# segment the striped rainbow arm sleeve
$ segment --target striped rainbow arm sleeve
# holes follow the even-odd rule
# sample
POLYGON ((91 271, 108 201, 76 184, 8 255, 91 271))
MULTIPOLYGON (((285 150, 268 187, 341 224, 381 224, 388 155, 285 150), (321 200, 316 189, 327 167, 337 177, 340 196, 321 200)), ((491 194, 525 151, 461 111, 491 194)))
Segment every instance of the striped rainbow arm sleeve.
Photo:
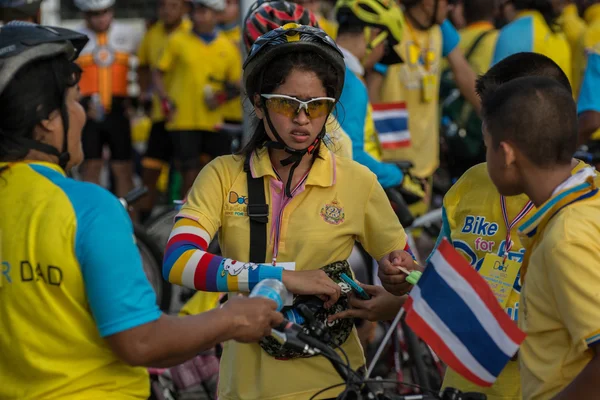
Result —
POLYGON ((207 231, 196 221, 186 218, 177 219, 170 236, 165 252, 163 263, 163 277, 171 283, 202 291, 217 292, 250 292, 256 284, 262 280, 272 278, 282 281, 283 268, 266 265, 242 262, 214 255, 206 252, 211 239, 207 231))

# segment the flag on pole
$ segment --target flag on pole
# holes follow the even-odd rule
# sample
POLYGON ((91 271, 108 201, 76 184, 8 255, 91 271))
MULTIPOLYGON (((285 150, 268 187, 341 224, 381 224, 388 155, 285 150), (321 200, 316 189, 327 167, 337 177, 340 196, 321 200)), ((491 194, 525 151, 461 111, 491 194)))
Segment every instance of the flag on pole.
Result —
POLYGON ((410 146, 411 142, 408 126, 408 112, 406 107, 406 103, 402 102, 396 103, 387 103, 373 104, 373 120, 383 149, 396 149, 410 146))
POLYGON ((406 321, 410 328, 435 351, 438 356, 451 368, 473 383, 482 386, 491 386, 505 366, 514 355, 525 338, 524 334, 503 310, 488 284, 453 247, 445 238, 431 257, 423 274, 410 293, 405 305, 406 321))

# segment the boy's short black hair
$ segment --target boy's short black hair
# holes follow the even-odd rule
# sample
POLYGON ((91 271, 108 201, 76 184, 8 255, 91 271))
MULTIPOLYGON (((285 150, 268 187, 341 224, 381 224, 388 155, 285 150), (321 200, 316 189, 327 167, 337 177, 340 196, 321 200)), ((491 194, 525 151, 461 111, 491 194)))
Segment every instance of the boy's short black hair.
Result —
POLYGON ((552 60, 544 55, 528 52, 523 52, 514 54, 504 59, 493 66, 483 75, 478 78, 476 84, 476 90, 481 99, 485 95, 496 90, 500 85, 517 78, 528 76, 532 76, 545 77, 553 79, 563 86, 566 90, 572 93, 572 88, 566 75, 558 65, 552 60))
POLYGON ((578 125, 576 105, 571 93, 557 80, 546 77, 527 76, 515 79, 500 86, 494 91, 486 93, 482 98, 482 115, 487 131, 491 135, 493 148, 497 148, 501 142, 510 142, 533 163, 540 167, 550 167, 554 165, 562 165, 570 163, 576 148, 578 133, 578 125))
POLYGON ((479 21, 492 21, 495 15, 495 11, 498 5, 496 0, 463 0, 464 17, 468 25, 469 24, 479 21))

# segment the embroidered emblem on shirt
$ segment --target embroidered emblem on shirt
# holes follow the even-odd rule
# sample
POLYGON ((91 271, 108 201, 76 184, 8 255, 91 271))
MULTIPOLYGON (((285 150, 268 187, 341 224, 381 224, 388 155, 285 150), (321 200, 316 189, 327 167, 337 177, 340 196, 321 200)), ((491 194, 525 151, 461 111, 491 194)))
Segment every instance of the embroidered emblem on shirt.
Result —
POLYGON ((237 193, 235 191, 231 191, 225 204, 224 205, 224 215, 227 216, 243 217, 247 215, 248 196, 241 196, 237 193))
POLYGON ((339 202, 335 198, 331 203, 324 205, 321 209, 320 214, 324 221, 331 224, 336 225, 343 223, 345 218, 345 214, 343 208, 339 202))
POLYGON ((246 196, 241 196, 236 193, 237 192, 231 191, 229 194, 229 203, 234 204, 244 204, 248 205, 248 197, 246 196))

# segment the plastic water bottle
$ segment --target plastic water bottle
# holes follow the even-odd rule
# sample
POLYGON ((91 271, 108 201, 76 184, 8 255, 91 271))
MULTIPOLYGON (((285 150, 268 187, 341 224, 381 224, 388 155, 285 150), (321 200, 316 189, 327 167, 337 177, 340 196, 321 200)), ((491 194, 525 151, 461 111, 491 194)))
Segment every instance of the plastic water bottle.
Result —
POLYGON ((277 311, 281 311, 284 305, 284 302, 288 292, 284 284, 276 279, 266 279, 261 281, 254 287, 249 296, 250 298, 257 297, 261 297, 273 300, 277 303, 277 311))

